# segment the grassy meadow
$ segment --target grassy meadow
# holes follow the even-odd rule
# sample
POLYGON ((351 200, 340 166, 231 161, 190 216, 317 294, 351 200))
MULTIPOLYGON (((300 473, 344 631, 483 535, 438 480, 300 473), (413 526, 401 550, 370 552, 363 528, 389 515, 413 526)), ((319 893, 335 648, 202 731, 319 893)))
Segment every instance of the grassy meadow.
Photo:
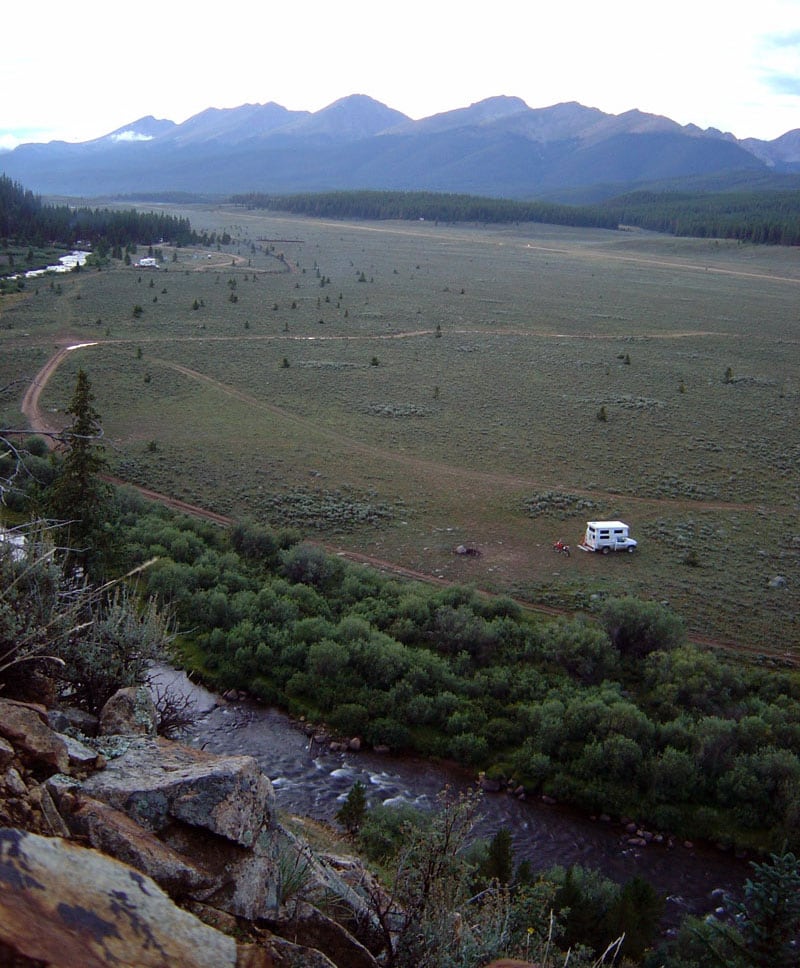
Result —
MULTIPOLYGON (((31 281, 24 295, 0 297, 0 385, 31 379, 59 345, 94 343, 68 354, 40 401, 57 424, 81 366, 90 374, 114 472, 122 478, 224 514, 297 527, 334 548, 360 552, 422 573, 559 608, 582 609, 604 595, 629 593, 670 603, 694 634, 734 642, 744 650, 782 656, 800 648, 800 263, 797 251, 646 234, 540 226, 468 227, 428 223, 330 223, 222 208, 180 209, 197 230, 229 231, 234 244, 205 251, 167 248, 161 271, 119 266, 31 281), (577 546, 588 518, 622 517, 641 544, 635 556, 554 555, 551 543, 559 537, 577 546), (476 557, 453 554, 461 543, 480 549, 476 557)), ((19 426, 22 383, 0 403, 3 426, 19 426)))

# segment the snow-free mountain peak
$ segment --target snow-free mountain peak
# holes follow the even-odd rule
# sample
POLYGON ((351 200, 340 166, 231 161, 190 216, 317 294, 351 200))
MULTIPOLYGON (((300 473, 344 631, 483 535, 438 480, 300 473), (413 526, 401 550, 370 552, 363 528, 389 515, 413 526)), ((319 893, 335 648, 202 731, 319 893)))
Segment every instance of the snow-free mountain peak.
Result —
POLYGON ((572 101, 534 109, 517 97, 500 95, 417 121, 365 94, 352 94, 314 112, 290 110, 274 102, 244 104, 230 109, 208 108, 179 124, 146 116, 91 142, 21 145, 2 154, 0 167, 10 177, 41 194, 86 196, 119 193, 193 192, 220 195, 260 192, 281 193, 355 189, 460 192, 506 197, 593 200, 655 182, 715 177, 715 184, 763 184, 763 176, 800 173, 800 130, 769 142, 745 140, 635 109, 615 115, 572 101))

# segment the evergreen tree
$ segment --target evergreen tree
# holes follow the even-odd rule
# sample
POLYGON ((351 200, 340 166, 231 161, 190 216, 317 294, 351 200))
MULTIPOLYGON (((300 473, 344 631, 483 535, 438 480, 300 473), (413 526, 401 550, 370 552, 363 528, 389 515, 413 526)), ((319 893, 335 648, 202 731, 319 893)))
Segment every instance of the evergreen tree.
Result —
POLYGON ((501 828, 490 841, 485 859, 480 866, 480 874, 488 881, 495 880, 504 885, 511 884, 514 872, 514 858, 511 832, 506 828, 501 828))
POLYGON ((366 799, 366 789, 362 781, 356 781, 347 796, 342 806, 336 814, 335 819, 351 834, 356 834, 363 823, 366 813, 367 806, 366 799))
POLYGON ((743 901, 729 902, 741 939, 740 946, 746 964, 774 968, 789 968, 797 963, 800 934, 800 864, 794 854, 786 852, 781 855, 772 854, 768 862, 761 864, 753 863, 754 877, 745 882, 743 901))
POLYGON ((55 479, 49 493, 49 509, 52 516, 65 523, 67 528, 67 567, 82 566, 89 574, 96 575, 101 573, 111 551, 112 540, 110 487, 99 476, 106 465, 101 442, 102 430, 99 415, 92 405, 95 399, 87 374, 81 369, 78 374, 74 392, 66 412, 74 418, 63 436, 67 449, 57 469, 55 479))

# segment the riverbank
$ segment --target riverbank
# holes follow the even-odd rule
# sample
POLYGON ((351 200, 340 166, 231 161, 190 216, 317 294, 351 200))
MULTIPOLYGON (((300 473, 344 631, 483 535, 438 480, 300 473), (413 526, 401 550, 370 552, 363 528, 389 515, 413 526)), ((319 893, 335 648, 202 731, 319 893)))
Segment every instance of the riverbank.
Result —
MULTIPOLYGON (((295 722, 286 714, 248 699, 228 701, 189 681, 181 671, 161 669, 159 680, 190 695, 198 713, 187 735, 188 742, 211 753, 252 755, 272 781, 279 810, 332 824, 336 813, 355 782, 364 783, 369 805, 405 804, 424 810, 431 810, 445 785, 456 791, 475 787, 474 777, 465 771, 413 757, 400 757, 371 751, 335 751, 310 739, 303 724, 295 722)), ((723 893, 737 894, 750 871, 746 859, 706 844, 685 842, 666 836, 659 841, 636 837, 627 824, 586 816, 563 805, 501 792, 484 794, 481 819, 474 836, 488 839, 501 829, 510 830, 516 862, 527 860, 535 872, 557 865, 590 867, 621 884, 638 875, 646 880, 666 899, 663 921, 664 930, 674 929, 686 914, 703 916, 718 910, 723 893)))

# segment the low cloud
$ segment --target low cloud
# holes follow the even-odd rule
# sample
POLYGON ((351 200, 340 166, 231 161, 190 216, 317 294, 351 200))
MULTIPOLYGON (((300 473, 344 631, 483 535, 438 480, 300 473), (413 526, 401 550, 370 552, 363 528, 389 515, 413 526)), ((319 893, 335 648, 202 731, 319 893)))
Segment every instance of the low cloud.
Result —
POLYGON ((800 97, 800 30, 792 29, 763 35, 760 39, 760 80, 771 93, 781 96, 800 97))
POLYGON ((0 151, 7 151, 12 150, 21 144, 36 142, 43 142, 48 136, 52 138, 52 132, 47 129, 39 128, 17 128, 13 129, 0 130, 0 151))
POLYGON ((111 140, 115 142, 140 142, 152 140, 153 136, 140 133, 130 129, 111 135, 111 140))
POLYGON ((800 96, 800 77, 794 74, 787 74, 776 72, 767 72, 762 75, 764 82, 769 89, 776 94, 794 96, 800 96))
POLYGON ((789 48, 796 47, 800 48, 800 30, 794 30, 792 31, 770 34, 763 36, 763 41, 766 46, 776 48, 789 48))

